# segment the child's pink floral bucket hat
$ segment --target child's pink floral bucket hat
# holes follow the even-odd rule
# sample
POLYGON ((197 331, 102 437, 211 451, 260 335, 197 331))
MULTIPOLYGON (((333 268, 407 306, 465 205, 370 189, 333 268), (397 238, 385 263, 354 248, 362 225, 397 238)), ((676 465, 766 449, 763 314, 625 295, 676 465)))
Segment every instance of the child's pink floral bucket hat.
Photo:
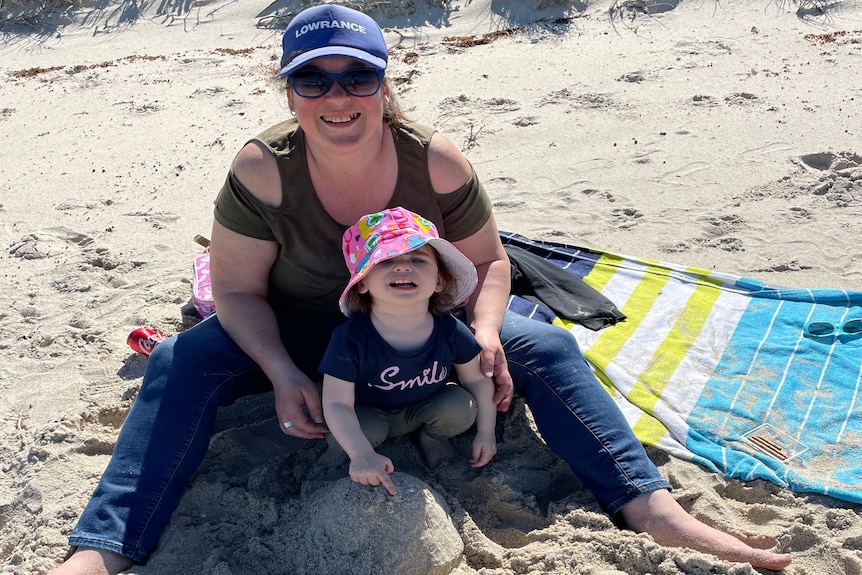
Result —
POLYGON ((345 305, 345 297, 350 289, 369 273, 373 266, 380 262, 417 249, 426 244, 435 249, 455 278, 456 287, 453 291, 453 300, 458 304, 463 303, 474 290, 478 282, 477 272, 472 262, 454 246, 446 240, 440 238, 435 225, 425 218, 402 207, 397 207, 363 216, 357 223, 346 231, 343 237, 343 253, 346 264, 351 273, 351 278, 339 300, 340 310, 346 315, 350 315, 350 311, 345 305))

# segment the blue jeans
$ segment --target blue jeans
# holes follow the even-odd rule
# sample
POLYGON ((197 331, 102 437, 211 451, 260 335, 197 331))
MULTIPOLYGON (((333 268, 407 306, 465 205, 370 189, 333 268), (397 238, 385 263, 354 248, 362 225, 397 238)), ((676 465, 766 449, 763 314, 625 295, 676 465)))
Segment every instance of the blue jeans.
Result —
MULTIPOLYGON (((158 345, 149 359, 140 392, 122 428, 111 459, 94 494, 70 536, 70 545, 108 550, 142 563, 161 538, 186 486, 207 451, 219 406, 229 405, 241 396, 272 390, 260 368, 234 344, 214 315, 191 329, 158 345)), ((639 495, 671 486, 660 476, 615 404, 593 375, 572 336, 560 328, 508 312, 501 335, 517 394, 525 398, 545 442, 565 461, 612 515, 639 495)), ((280 318, 282 341, 298 367, 315 379, 319 378, 317 368, 332 331, 344 318, 308 320, 295 317, 280 318)))

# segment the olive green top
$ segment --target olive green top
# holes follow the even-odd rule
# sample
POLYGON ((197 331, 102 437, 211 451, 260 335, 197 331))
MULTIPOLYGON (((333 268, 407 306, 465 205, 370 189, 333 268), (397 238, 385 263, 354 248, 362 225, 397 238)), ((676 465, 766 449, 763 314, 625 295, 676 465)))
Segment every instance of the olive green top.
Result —
MULTIPOLYGON (((215 218, 220 224, 237 233, 259 239, 278 242, 278 255, 270 273, 269 302, 278 310, 310 315, 339 315, 338 300, 350 277, 342 255, 342 236, 348 227, 334 220, 323 208, 313 188, 307 162, 304 134, 294 118, 266 130, 254 139, 266 145, 277 159, 282 185, 282 201, 279 207, 270 207, 257 200, 237 179, 231 170, 215 202, 215 218)), ((398 174, 396 186, 387 208, 400 206, 417 213, 434 222, 441 236, 450 241, 457 241, 468 237, 481 229, 491 216, 491 204, 474 171, 464 185, 452 193, 441 195, 433 192, 428 167, 427 147, 434 130, 417 123, 391 127, 398 159, 398 174)))

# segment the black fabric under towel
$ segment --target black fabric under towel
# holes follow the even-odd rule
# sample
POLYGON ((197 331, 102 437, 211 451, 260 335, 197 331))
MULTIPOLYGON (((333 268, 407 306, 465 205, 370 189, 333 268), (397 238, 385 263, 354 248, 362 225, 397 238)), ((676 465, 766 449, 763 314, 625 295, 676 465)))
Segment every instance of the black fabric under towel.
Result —
POLYGON ((551 262, 522 248, 512 245, 504 245, 510 260, 511 272, 511 294, 548 308, 560 318, 577 323, 596 332, 626 319, 626 317, 609 299, 587 284, 578 276, 568 272, 551 262))

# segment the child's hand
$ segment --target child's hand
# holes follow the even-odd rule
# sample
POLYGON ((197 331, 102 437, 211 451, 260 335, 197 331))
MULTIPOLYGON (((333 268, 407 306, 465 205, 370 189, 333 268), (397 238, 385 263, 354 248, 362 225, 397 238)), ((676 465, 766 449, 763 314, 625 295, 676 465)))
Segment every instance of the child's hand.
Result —
POLYGON ((370 485, 374 486, 382 484, 392 496, 397 493, 394 483, 388 473, 394 472, 394 466, 390 459, 377 453, 373 450, 352 459, 349 468, 349 474, 352 480, 363 485, 370 485))
POLYGON ((497 452, 496 441, 494 433, 484 433, 478 432, 475 437, 473 443, 473 450, 472 457, 469 461, 472 467, 477 468, 486 465, 497 452))

